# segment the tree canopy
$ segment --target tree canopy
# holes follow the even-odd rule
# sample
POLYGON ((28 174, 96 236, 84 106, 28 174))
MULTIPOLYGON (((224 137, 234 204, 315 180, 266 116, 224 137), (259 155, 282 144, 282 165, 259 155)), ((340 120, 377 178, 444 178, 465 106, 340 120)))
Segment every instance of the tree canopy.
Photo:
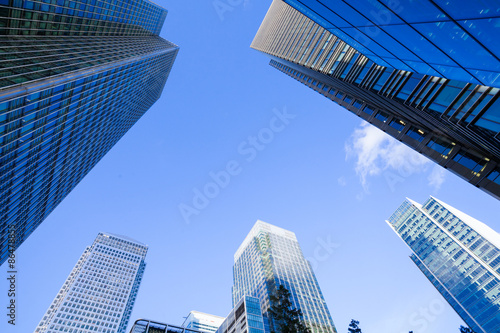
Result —
POLYGON ((362 333, 361 328, 359 326, 359 321, 352 319, 350 324, 349 325, 348 332, 351 333, 362 333))
POLYGON ((270 296, 271 306, 269 312, 274 328, 271 333, 311 333, 309 328, 304 323, 302 320, 302 314, 301 310, 294 307, 291 298, 291 292, 282 285, 280 285, 274 294, 270 296))

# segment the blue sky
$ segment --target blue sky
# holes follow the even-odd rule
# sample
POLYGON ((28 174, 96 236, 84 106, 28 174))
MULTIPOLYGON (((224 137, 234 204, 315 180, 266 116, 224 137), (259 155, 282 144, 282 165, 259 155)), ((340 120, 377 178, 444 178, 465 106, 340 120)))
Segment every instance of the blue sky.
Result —
MULTIPOLYGON (((499 230, 499 202, 466 182, 413 153, 376 129, 364 125, 359 118, 268 65, 269 58, 249 47, 271 1, 206 1, 192 4, 177 1, 156 1, 170 11, 161 36, 181 46, 180 52, 161 98, 84 179, 17 251, 18 273, 18 323, 14 329, 1 320, 0 332, 24 333, 33 331, 86 246, 91 244, 100 230, 128 236, 150 245, 146 271, 131 319, 147 318, 179 325, 191 309, 223 316, 231 311, 232 262, 234 253, 257 219, 295 231, 305 255, 312 263, 338 332, 345 332, 352 317, 359 320, 364 332, 400 333, 457 332, 462 322, 408 257, 411 252, 384 222, 407 196, 423 204, 430 194, 499 230), (212 184, 214 175, 229 169, 232 173, 217 189, 212 184), (197 192, 208 188, 211 197, 194 207, 193 200, 197 192), (186 218, 181 212, 187 205, 197 211, 186 218), (226 11, 219 15, 214 4, 226 3, 226 11), (260 135, 258 149, 251 147, 260 135)), ((7 281, 2 279, 3 294, 6 301, 7 281)), ((6 267, 2 267, 2 276, 7 276, 6 267)))

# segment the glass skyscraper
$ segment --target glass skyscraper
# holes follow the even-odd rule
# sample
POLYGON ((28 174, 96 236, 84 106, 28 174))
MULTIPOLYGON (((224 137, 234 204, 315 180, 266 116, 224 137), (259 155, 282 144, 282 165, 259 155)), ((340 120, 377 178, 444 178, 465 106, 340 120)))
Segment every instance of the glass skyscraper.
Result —
POLYGON ((484 224, 435 198, 431 197, 422 206, 408 198, 387 221, 390 226, 413 251, 411 258, 418 267, 443 296, 464 321, 477 333, 485 333, 500 332, 500 235, 484 224))
POLYGON ((269 319, 268 311, 270 307, 270 297, 281 284, 291 292, 293 306, 302 311, 304 323, 310 328, 313 333, 337 333, 336 329, 314 273, 310 264, 305 258, 294 233, 289 231, 261 221, 257 221, 234 255, 232 299, 234 307, 243 296, 252 296, 259 299, 261 306, 266 332, 270 332, 272 328, 272 323, 269 319))
POLYGON ((283 0, 353 47, 378 65, 416 73, 441 77, 500 88, 500 48, 497 37, 500 30, 500 2, 493 0, 474 1, 462 0, 333 0, 326 1, 309 0, 283 0))
POLYGON ((147 252, 147 246, 127 237, 106 233, 99 233, 93 244, 85 250, 35 330, 35 333, 53 333, 58 332, 81 333, 99 332, 104 333, 125 333, 144 272, 146 264, 144 260, 147 252))
POLYGON ((443 1, 374 1, 333 1, 321 5, 318 1, 274 0, 252 43, 253 48, 271 56, 271 66, 311 88, 476 186, 500 200, 500 92, 498 78, 498 43, 486 43, 497 34, 499 6, 497 1, 477 2, 458 1, 465 7, 456 6, 457 1, 445 1, 449 5, 435 6, 443 1), (483 18, 457 20, 464 15, 453 16, 451 12, 468 11, 470 16, 486 14, 483 18), (427 23, 437 11, 444 13, 447 7, 451 14, 441 14, 442 18, 427 23), (386 21, 385 25, 370 21, 366 12, 386 21), (397 16, 388 9, 388 3, 402 7, 397 16), (404 17, 412 22, 420 20, 424 23, 400 24, 404 17), (488 3, 483 10, 476 9, 488 3), (434 12, 426 7, 434 7, 434 12))
POLYGON ((158 36, 168 11, 147 0, 78 0, 49 0, 45 1, 17 0, 0 0, 0 263, 4 262, 10 250, 15 250, 127 131, 159 98, 178 52, 178 47, 158 36), (9 236, 13 241, 8 247, 9 236))

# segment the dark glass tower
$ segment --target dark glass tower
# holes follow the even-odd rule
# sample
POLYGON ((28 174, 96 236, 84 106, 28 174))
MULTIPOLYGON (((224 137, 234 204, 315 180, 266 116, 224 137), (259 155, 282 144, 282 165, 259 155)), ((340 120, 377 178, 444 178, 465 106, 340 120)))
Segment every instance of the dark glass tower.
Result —
POLYGON ((232 298, 234 308, 245 295, 255 297, 259 299, 264 321, 265 333, 276 331, 269 317, 268 311, 271 305, 271 296, 281 284, 290 291, 293 307, 302 311, 304 324, 309 327, 312 333, 337 333, 336 329, 317 280, 310 264, 305 258, 297 239, 294 233, 259 220, 255 224, 234 255, 232 298))
POLYGON ((146 0, 89 1, 49 0, 42 2, 26 0, 0 0, 0 263, 4 262, 9 252, 16 249, 106 153, 151 106, 160 96, 178 51, 178 47, 158 36, 168 11, 146 0))
POLYGON ((472 1, 464 0, 333 0, 326 1, 309 0, 283 0, 287 3, 353 47, 379 65, 412 72, 496 87, 500 87, 500 48, 497 37, 500 30, 500 2, 493 0, 472 1))
POLYGON ((422 205, 408 199, 404 202, 390 218, 387 223, 410 248, 413 252, 411 258, 421 271, 474 332, 479 333, 500 332, 500 235, 484 224, 437 199, 432 197, 422 205))
MULTIPOLYGON (((342 16, 344 20, 358 22, 351 13, 352 7, 358 7, 367 2, 374 4, 378 1, 343 1, 332 1, 339 5, 335 10, 322 6, 312 8, 299 1, 289 1, 295 6, 312 17, 314 21, 281 0, 274 0, 251 46, 269 55, 272 66, 341 105, 378 128, 500 200, 500 88, 480 85, 479 77, 467 79, 438 71, 442 64, 423 61, 418 62, 422 67, 410 67, 397 57, 393 63, 381 56, 382 49, 377 49, 379 53, 368 52, 365 47, 379 45, 374 40, 363 46, 356 40, 345 38, 341 31, 332 28, 320 13, 328 17, 342 16), (423 70, 431 65, 434 71, 423 70), (358 47, 368 53, 359 52, 358 47)), ((483 52, 481 48, 464 50, 462 44, 445 49, 444 38, 439 45, 448 53, 447 57, 461 58, 460 54, 467 52, 483 52)), ((406 44, 405 48, 409 54, 412 43, 405 40, 391 37, 393 42, 382 43, 386 49, 403 51, 397 45, 406 44)), ((432 36, 440 34, 448 23, 434 22, 436 31, 432 32, 432 36)), ((493 56, 488 56, 489 62, 487 66, 492 74, 496 63, 493 56)), ((467 61, 484 64, 483 58, 470 56, 467 61)), ((385 35, 381 32, 373 33, 373 38, 385 35)), ((404 3, 415 4, 411 1, 400 1, 400 6, 404 3)), ((491 35, 491 30, 485 30, 484 36, 491 35)), ((491 7, 490 13, 499 11, 491 7)), ((361 36, 350 30, 354 36, 361 36)), ((436 51, 429 47, 429 53, 436 51)), ((429 3, 423 0, 417 3, 429 3)), ((487 82, 495 84, 495 80, 487 82)))

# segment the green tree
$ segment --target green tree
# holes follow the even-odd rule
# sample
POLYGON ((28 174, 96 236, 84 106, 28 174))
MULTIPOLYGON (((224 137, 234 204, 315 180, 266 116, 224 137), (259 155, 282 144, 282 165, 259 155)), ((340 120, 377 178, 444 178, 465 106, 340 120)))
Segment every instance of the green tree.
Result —
POLYGON ((476 333, 471 329, 467 327, 461 326, 460 326, 460 333, 476 333))
POLYGON ((271 305, 269 312, 272 319, 274 329, 271 333, 311 333, 309 328, 302 322, 302 313, 300 309, 295 309, 291 301, 291 295, 288 289, 287 289, 281 284, 272 296, 270 297, 271 305))
POLYGON ((349 325, 348 332, 351 333, 362 333, 361 328, 359 326, 359 321, 352 319, 350 324, 349 325))

